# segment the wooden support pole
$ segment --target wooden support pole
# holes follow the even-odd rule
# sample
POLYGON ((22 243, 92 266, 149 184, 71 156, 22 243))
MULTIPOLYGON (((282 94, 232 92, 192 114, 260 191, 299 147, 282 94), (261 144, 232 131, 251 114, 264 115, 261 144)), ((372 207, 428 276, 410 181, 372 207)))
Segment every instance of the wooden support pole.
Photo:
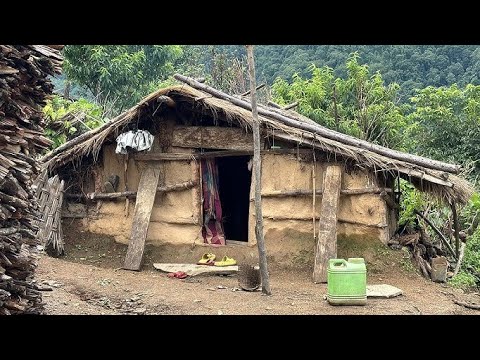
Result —
POLYGON ((325 283, 327 279, 328 260, 332 258, 336 258, 337 254, 337 218, 338 214, 342 172, 342 168, 337 165, 327 166, 324 183, 324 192, 321 205, 321 217, 319 223, 319 230, 315 255, 315 259, 313 275, 313 283, 325 283))
POLYGON ((251 101, 253 137, 254 143, 254 154, 253 161, 255 176, 255 202, 256 224, 255 229, 257 244, 259 255, 259 261, 262 284, 262 291, 264 294, 271 295, 267 261, 263 233, 263 221, 261 199, 261 169, 260 140, 260 135, 258 113, 256 98, 256 90, 255 69, 253 51, 253 45, 246 45, 250 80, 251 101))
POLYGON ((316 166, 315 151, 313 151, 312 173, 312 211, 313 231, 313 235, 314 241, 316 238, 316 216, 315 218, 316 210, 316 166))
POLYGON ((380 196, 384 199, 388 206, 392 209, 399 209, 399 205, 394 202, 392 198, 388 195, 386 191, 382 191, 380 194, 380 196))
POLYGON ((459 230, 460 232, 459 225, 458 216, 457 214, 456 205, 454 201, 452 201, 451 206, 454 224, 455 243, 456 257, 458 259, 459 259, 460 251, 460 243, 459 230))
POLYGON ((138 188, 139 188, 139 192, 136 201, 134 212, 130 239, 124 263, 124 269, 137 271, 140 270, 143 257, 145 243, 150 220, 151 213, 153 208, 157 187, 160 175, 160 168, 152 166, 147 166, 142 172, 138 188))
MULTIPOLYGON (((128 161, 128 152, 124 157, 124 191, 127 192, 128 190, 127 179, 128 161)), ((125 217, 128 217, 129 211, 130 200, 129 200, 128 196, 126 196, 125 203, 125 217)))

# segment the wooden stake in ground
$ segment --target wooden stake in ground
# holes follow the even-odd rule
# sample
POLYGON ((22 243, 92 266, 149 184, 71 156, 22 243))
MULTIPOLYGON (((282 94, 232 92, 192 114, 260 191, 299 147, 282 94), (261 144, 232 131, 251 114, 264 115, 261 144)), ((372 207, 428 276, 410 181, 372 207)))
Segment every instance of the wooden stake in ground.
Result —
POLYGON ((337 257, 337 222, 339 203, 342 170, 340 166, 327 166, 324 182, 324 189, 322 198, 321 209, 319 224, 319 230, 315 255, 313 278, 314 283, 323 283, 327 282, 327 271, 329 259, 337 257))
POLYGON ((262 292, 270 296, 271 293, 269 281, 268 268, 263 233, 263 219, 261 203, 261 169, 260 146, 260 137, 258 113, 256 99, 256 90, 255 69, 253 53, 253 45, 246 45, 250 80, 251 103, 252 107, 254 151, 253 163, 255 178, 255 200, 256 222, 255 231, 259 255, 259 261, 262 284, 262 292))

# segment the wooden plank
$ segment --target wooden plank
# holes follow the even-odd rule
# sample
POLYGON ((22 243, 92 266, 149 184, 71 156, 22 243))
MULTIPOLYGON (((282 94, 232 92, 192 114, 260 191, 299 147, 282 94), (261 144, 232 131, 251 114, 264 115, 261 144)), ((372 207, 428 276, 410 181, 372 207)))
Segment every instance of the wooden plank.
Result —
POLYGON ((202 153, 184 154, 186 153, 161 153, 139 154, 134 155, 134 159, 138 161, 189 161, 198 159, 219 157, 236 156, 252 155, 253 151, 226 150, 227 151, 214 151, 202 153))
POLYGON ((186 127, 175 127, 173 131, 172 146, 195 148, 216 149, 245 150, 253 151, 253 138, 251 133, 246 133, 242 128, 224 127, 211 127, 190 126, 186 127))
POLYGON ((145 242, 156 193, 159 180, 160 170, 159 168, 152 166, 147 166, 142 172, 138 186, 138 190, 134 212, 131 235, 124 264, 125 269, 138 271, 140 269, 143 256, 145 242))
POLYGON ((338 214, 341 182, 342 168, 337 165, 327 166, 324 183, 324 192, 321 205, 321 217, 319 221, 319 230, 315 258, 313 277, 314 283, 325 283, 327 280, 327 271, 329 259, 337 257, 337 220, 338 214))
POLYGON ((146 153, 142 154, 136 154, 134 155, 134 159, 138 161, 186 161, 193 160, 194 158, 192 154, 178 153, 146 153))

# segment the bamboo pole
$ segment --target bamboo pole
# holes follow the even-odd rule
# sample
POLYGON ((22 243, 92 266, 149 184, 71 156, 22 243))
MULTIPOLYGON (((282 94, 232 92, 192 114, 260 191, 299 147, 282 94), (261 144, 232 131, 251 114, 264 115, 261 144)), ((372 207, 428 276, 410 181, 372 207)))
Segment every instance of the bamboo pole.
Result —
MULTIPOLYGON (((308 196, 312 195, 312 190, 300 189, 296 190, 278 190, 268 191, 262 192, 262 197, 277 197, 300 196, 308 196)), ((365 189, 344 189, 340 191, 340 195, 355 195, 374 194, 391 193, 393 189, 385 188, 367 188, 365 189)), ((323 189, 315 189, 313 193, 318 196, 323 194, 323 189)))
MULTIPOLYGON (((86 198, 90 200, 101 199, 115 199, 125 197, 137 197, 137 191, 124 191, 126 192, 104 193, 88 193, 87 195, 81 194, 65 194, 66 197, 72 199, 82 199, 86 198)), ((197 185, 197 180, 192 180, 185 182, 171 185, 161 186, 157 187, 157 192, 166 192, 187 190, 192 188, 197 185)))
POLYGON ((259 255, 259 261, 262 284, 262 291, 264 294, 271 295, 267 261, 263 233, 263 221, 261 201, 261 168, 260 145, 260 137, 258 113, 256 98, 256 90, 255 69, 253 51, 253 45, 246 45, 250 80, 251 104, 253 123, 254 154, 253 161, 255 176, 255 201, 256 223, 255 229, 257 244, 259 255))

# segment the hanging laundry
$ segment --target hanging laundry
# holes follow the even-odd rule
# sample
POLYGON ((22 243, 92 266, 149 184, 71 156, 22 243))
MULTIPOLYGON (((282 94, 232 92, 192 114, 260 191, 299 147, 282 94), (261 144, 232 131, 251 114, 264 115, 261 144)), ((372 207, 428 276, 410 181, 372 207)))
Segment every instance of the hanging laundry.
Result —
POLYGON ((117 146, 115 152, 118 154, 127 154, 127 147, 134 149, 137 151, 150 150, 152 146, 154 137, 151 133, 145 130, 139 130, 135 131, 129 131, 121 134, 116 138, 117 146))

